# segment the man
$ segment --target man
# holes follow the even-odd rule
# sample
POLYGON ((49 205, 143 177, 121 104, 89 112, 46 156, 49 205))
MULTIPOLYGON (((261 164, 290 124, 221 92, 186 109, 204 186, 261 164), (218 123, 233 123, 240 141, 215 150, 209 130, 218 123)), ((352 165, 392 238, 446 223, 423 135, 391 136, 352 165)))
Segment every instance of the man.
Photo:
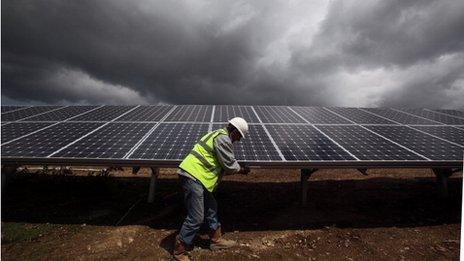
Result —
POLYGON ((213 131, 203 136, 195 145, 192 150, 181 163, 177 172, 179 176, 184 193, 184 201, 187 211, 187 216, 176 238, 173 255, 176 260, 190 260, 187 254, 186 249, 193 244, 193 240, 204 221, 211 231, 210 238, 210 249, 213 250, 229 248, 237 244, 235 241, 223 239, 221 231, 221 225, 218 220, 217 211, 217 203, 212 193, 216 188, 221 179, 224 174, 249 174, 249 168, 240 166, 234 155, 232 143, 244 138, 248 132, 248 125, 246 121, 238 116, 230 120, 226 128, 213 131))

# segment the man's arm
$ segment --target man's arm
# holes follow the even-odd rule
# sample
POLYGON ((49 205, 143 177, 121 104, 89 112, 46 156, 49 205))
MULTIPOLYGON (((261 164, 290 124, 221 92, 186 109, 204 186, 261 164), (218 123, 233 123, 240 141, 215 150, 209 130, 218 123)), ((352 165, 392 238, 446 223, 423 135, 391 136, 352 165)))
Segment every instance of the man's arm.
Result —
POLYGON ((216 157, 225 173, 227 175, 238 173, 242 171, 242 168, 235 158, 232 143, 229 137, 225 135, 218 135, 214 140, 214 148, 216 155, 216 157))

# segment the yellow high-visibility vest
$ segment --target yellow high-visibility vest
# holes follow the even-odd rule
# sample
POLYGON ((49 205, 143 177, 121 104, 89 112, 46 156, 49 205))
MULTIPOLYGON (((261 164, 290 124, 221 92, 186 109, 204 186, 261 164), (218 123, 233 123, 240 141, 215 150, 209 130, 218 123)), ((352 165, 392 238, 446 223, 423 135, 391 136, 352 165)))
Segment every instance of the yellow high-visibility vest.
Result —
POLYGON ((194 177, 203 184, 203 185, 209 192, 213 192, 216 187, 218 183, 219 174, 222 172, 222 168, 215 155, 214 146, 214 139, 219 135, 228 135, 228 132, 224 129, 219 129, 208 133, 205 135, 196 143, 191 151, 187 156, 181 163, 179 167, 194 177))

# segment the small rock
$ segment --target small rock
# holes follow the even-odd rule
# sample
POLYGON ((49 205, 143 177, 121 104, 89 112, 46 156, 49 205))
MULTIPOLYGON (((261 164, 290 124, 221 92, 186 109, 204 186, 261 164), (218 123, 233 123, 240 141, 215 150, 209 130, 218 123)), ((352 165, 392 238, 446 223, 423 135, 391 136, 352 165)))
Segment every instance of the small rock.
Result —
POLYGON ((130 237, 128 239, 129 244, 131 244, 134 240, 134 238, 130 237))
POLYGON ((123 245, 122 241, 120 239, 117 243, 117 246, 122 247, 123 245))

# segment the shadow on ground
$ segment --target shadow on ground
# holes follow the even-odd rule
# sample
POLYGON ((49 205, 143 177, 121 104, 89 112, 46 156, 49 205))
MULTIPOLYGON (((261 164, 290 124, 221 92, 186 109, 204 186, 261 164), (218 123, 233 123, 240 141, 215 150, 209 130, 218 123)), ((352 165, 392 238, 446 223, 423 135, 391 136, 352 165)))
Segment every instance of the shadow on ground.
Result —
MULTIPOLYGON (((457 177, 449 179, 449 197, 445 199, 440 197, 433 177, 426 177, 403 179, 377 177, 363 180, 309 180, 308 206, 301 207, 299 203, 299 182, 254 182, 224 181, 216 195, 219 203, 221 221, 225 231, 297 230, 304 229, 314 229, 330 226, 358 228, 377 227, 412 227, 460 223, 461 209, 462 178, 457 177)), ((136 178, 21 174, 14 177, 2 193, 2 222, 69 224, 83 224, 110 226, 140 224, 162 229, 177 229, 180 225, 184 214, 181 195, 176 178, 163 178, 158 180, 156 199, 154 204, 145 203, 148 186, 148 178, 136 178)))

